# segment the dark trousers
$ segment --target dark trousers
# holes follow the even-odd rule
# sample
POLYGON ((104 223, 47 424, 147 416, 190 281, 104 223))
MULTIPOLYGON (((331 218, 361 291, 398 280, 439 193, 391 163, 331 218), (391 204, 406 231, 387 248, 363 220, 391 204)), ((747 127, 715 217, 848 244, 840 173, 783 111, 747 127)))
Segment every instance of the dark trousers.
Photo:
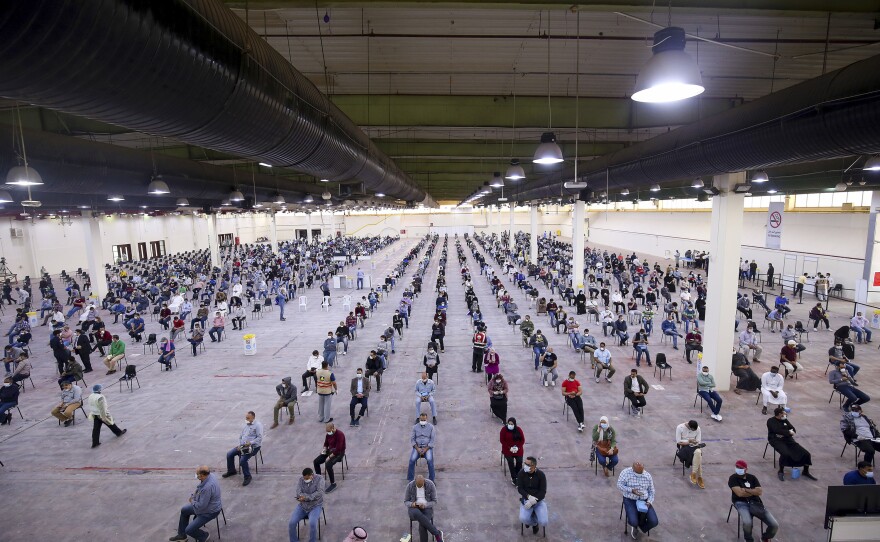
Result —
POLYGON ((482 365, 484 353, 484 347, 474 347, 472 357, 472 371, 478 372, 482 372, 482 365))
POLYGON ((328 478, 329 478, 331 484, 336 482, 333 470, 333 466, 337 463, 341 462, 344 456, 334 456, 328 460, 329 454, 321 454, 314 459, 313 464, 315 473, 319 475, 321 474, 321 464, 325 464, 328 478))
POLYGON ((868 440, 860 440, 855 444, 858 448, 864 452, 864 461, 873 464, 875 452, 880 448, 880 443, 875 442, 868 440))
POLYGON ((507 418, 507 414, 508 404, 506 396, 502 396, 497 398, 494 397, 490 398, 490 407, 493 414, 497 417, 503 422, 506 422, 507 418))
POLYGON ((566 404, 570 407, 575 418, 579 425, 584 423, 584 410, 582 398, 579 396, 574 397, 566 397, 565 400, 566 404))
POLYGON ((102 425, 106 425, 117 437, 122 434, 122 430, 118 428, 116 424, 110 424, 104 421, 99 417, 95 416, 93 420, 92 443, 93 446, 100 444, 100 434, 102 425))
POLYGON ((522 469, 523 461, 523 456, 505 456, 505 457, 512 480, 516 482, 518 474, 522 469))
POLYGON ((441 533, 433 524, 433 508, 426 508, 423 510, 416 508, 409 508, 408 510, 410 521, 416 521, 419 525, 419 530, 420 542, 428 542, 428 534, 429 532, 436 537, 441 533))
POLYGON ((623 500, 627 523, 631 526, 637 527, 646 533, 658 525, 659 521, 653 506, 649 507, 647 513, 638 513, 636 502, 634 499, 624 498, 623 500))
POLYGON ((302 387, 304 391, 309 389, 308 383, 308 379, 312 379, 316 381, 316 371, 307 371, 302 374, 302 387))
POLYGON ((640 408, 646 406, 646 399, 644 395, 637 396, 633 393, 627 394, 627 396, 630 400, 633 406, 633 407, 640 408))
POLYGON ((356 398, 358 397, 352 397, 350 404, 350 416, 352 420, 356 417, 354 413, 356 405, 360 404, 361 406, 359 411, 358 418, 363 417, 368 407, 368 397, 356 398))
POLYGON ((80 350, 79 356, 85 368, 85 372, 92 371, 92 369, 90 361, 89 350, 80 350))

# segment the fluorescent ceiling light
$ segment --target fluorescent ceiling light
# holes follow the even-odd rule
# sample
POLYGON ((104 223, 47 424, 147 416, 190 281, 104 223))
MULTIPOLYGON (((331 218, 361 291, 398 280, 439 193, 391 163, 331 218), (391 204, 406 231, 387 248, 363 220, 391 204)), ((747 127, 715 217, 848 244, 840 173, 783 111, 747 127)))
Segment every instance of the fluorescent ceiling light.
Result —
POLYGON ((777 189, 773 188, 769 188, 767 191, 768 194, 775 194, 779 191, 777 189))
POLYGON ((556 142, 556 138, 554 132, 544 132, 541 137, 541 142, 534 155, 533 162, 540 164, 556 164, 563 161, 563 156, 562 151, 556 142))
POLYGON ((8 171, 5 184, 19 186, 35 186, 44 184, 40 174, 35 170, 28 166, 15 166, 8 171))
POLYGON ((512 159, 504 177, 510 180, 520 180, 525 178, 525 173, 518 159, 512 159))
POLYGON ((107 201, 111 201, 115 202, 124 201, 125 198, 121 195, 117 194, 112 194, 107 197, 107 201))
POLYGON ((274 167, 272 165, 264 162, 259 162, 259 165, 265 167, 270 168, 274 167))
POLYGON ((654 36, 653 55, 639 73, 632 99, 639 102, 660 103, 679 101, 701 94, 705 90, 699 68, 693 58, 684 51, 686 40, 684 30, 677 27, 670 27, 659 30, 654 36))
POLYGON ((319 180, 321 181, 319 182, 323 182, 325 183, 330 182, 329 179, 323 178, 319 180))
POLYGON ((385 194, 381 192, 377 192, 376 194, 375 192, 375 197, 382 198, 386 197, 385 196, 385 194))
POLYGON ((163 180, 154 178, 149 184, 148 189, 148 194, 157 195, 167 194, 171 192, 167 184, 163 180))

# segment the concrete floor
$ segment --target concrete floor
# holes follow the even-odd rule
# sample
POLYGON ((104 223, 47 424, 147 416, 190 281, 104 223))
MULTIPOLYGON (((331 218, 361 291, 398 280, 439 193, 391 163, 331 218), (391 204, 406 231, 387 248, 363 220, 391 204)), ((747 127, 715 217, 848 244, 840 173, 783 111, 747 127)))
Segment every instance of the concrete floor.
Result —
MULTIPOLYGON (((264 463, 247 488, 238 477, 220 481, 228 525, 220 526, 223 541, 287 540, 287 522, 294 505, 293 490, 300 473, 320 451, 325 429, 317 421, 315 396, 301 399, 302 414, 293 425, 269 430, 276 383, 289 374, 299 388, 307 356, 344 315, 338 290, 329 314, 319 309, 317 289, 312 290, 307 314, 290 304, 286 322, 279 322, 277 309, 246 329, 258 336, 258 354, 245 358, 240 332, 232 332, 222 344, 207 343, 207 353, 196 358, 181 350, 179 370, 160 372, 152 355, 141 356, 141 345, 129 345, 129 361, 139 365, 141 389, 120 392, 114 378, 96 370, 86 380, 105 384, 111 411, 128 433, 119 440, 104 430, 102 447, 90 449, 90 425, 81 419, 74 427, 62 428, 47 414, 57 401, 53 359, 46 345, 46 328, 38 328, 34 343, 36 390, 29 390, 19 401, 25 419, 0 428, 0 468, 5 506, 0 507, 0 541, 164 541, 175 532, 179 510, 196 485, 194 467, 205 462, 222 473, 226 451, 235 445, 246 411, 254 410, 267 429, 263 450, 264 463)), ((829 386, 823 375, 831 332, 813 333, 803 357, 807 372, 786 384, 800 441, 812 452, 818 480, 777 481, 770 454, 762 460, 766 434, 765 421, 753 396, 725 393, 722 424, 693 408, 695 370, 668 346, 652 345, 650 352, 665 351, 674 368, 673 379, 656 380, 648 370, 642 373, 653 386, 644 418, 634 420, 621 410, 623 372, 632 364, 629 347, 611 347, 619 368, 612 384, 593 382, 577 356, 542 318, 538 320, 560 357, 560 375, 576 369, 583 384, 588 427, 607 414, 620 435, 621 467, 639 459, 654 476, 660 526, 650 534, 651 541, 735 540, 736 526, 725 522, 731 494, 725 483, 737 458, 745 458, 765 489, 764 501, 781 523, 778 541, 816 541, 826 539, 822 526, 826 485, 837 484, 853 465, 851 452, 840 458, 839 410, 828 402, 829 386), (695 489, 672 463, 675 425, 692 418, 703 424, 706 490, 695 489)), ((348 427, 348 383, 388 322, 402 290, 396 289, 352 345, 336 372, 342 393, 334 399, 333 412, 347 438, 350 469, 336 492, 327 496, 323 541, 341 541, 353 525, 364 526, 376 542, 394 542, 409 531, 403 500, 410 430, 414 417, 414 385, 429 334, 439 247, 425 280, 425 294, 415 301, 413 316, 386 373, 382 392, 371 395, 371 415, 357 428, 348 427)), ((470 373, 470 334, 453 240, 449 238, 449 321, 438 389, 438 439, 435 455, 439 501, 434 520, 451 542, 519 540, 517 493, 499 467, 498 422, 490 416, 483 376, 470 373)), ((539 457, 539 467, 547 473, 550 520, 546 539, 558 541, 622 540, 623 523, 618 520, 621 498, 613 479, 594 474, 588 463, 590 435, 577 433, 575 422, 564 420, 560 389, 540 386, 529 355, 492 303, 488 283, 477 275, 475 286, 510 389, 509 415, 517 417, 527 438, 526 453, 539 457)), ((876 396, 878 352, 869 345, 856 347, 862 389, 876 396)), ((377 256, 377 276, 400 260, 416 240, 403 240, 377 256)), ((782 340, 764 332, 765 361, 757 371, 767 370, 782 340)), ((849 308, 832 301, 833 329, 849 318, 849 308)), ((788 318, 806 321, 807 299, 788 318)), ((160 332, 159 323, 147 322, 148 332, 160 332)), ((872 402, 865 413, 878 418, 872 402)))

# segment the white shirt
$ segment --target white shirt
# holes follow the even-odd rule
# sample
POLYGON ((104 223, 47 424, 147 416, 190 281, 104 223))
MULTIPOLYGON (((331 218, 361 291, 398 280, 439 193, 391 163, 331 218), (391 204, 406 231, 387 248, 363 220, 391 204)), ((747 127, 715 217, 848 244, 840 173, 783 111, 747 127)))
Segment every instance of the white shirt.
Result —
POLYGON ((320 368, 324 360, 323 356, 320 355, 316 356, 310 356, 307 362, 307 370, 316 370, 320 368))
POLYGON ((635 393, 640 393, 641 391, 638 380, 637 378, 633 378, 631 381, 631 390, 635 393))
POLYGON ((425 495, 425 490, 424 486, 420 488, 420 487, 416 486, 416 504, 427 505, 427 501, 425 495))
POLYGON ((864 328, 868 327, 868 320, 862 316, 856 316, 851 319, 851 326, 855 327, 864 328))
POLYGON ((698 426, 696 430, 691 430, 687 423, 680 423, 676 429, 676 443, 687 441, 694 439, 697 443, 701 443, 701 428, 698 426))
POLYGON ((761 388, 766 391, 779 391, 783 389, 784 379, 780 374, 768 371, 763 374, 761 378, 761 388))

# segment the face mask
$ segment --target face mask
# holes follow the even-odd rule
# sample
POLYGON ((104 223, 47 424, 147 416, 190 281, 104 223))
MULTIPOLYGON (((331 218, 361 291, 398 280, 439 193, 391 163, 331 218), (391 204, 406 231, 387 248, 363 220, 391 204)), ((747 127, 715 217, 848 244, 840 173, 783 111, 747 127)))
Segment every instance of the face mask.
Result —
POLYGON ((357 378, 361 379, 363 378, 363 374, 362 373, 358 373, 357 376, 357 378))
POLYGON ((502 379, 500 378, 496 378, 495 381, 497 383, 501 383, 502 379))
POLYGON ((599 425, 601 429, 606 429, 610 426, 606 423, 600 423, 599 425))
POLYGON ((868 472, 866 474, 867 479, 868 478, 874 478, 874 472, 872 471, 868 472))
POLYGON ((427 421, 425 420, 420 420, 419 423, 421 426, 425 426, 427 425, 427 421))
POLYGON ((778 371, 771 371, 771 373, 775 375, 778 374, 778 371))
POLYGON ((507 427, 510 431, 514 430, 515 426, 514 424, 509 424, 508 422, 507 427))
POLYGON ((701 372, 705 375, 708 375, 709 373, 709 371, 703 371, 701 372))
POLYGON ((332 431, 328 431, 327 434, 329 436, 331 436, 335 433, 332 431))
POLYGON ((304 479, 304 482, 308 484, 309 483, 311 483, 313 479, 304 479))
POLYGON ((782 415, 780 419, 783 420, 787 420, 787 416, 786 415, 782 415))
POLYGON ((5 383, 4 382, 3 387, 7 387, 11 386, 11 383, 5 383))
POLYGON ((606 349, 604 347, 600 347, 600 350, 603 351, 606 349))
POLYGON ((736 467, 735 471, 737 475, 742 476, 745 474, 745 469, 737 468, 736 467))
POLYGON ((853 418, 858 418, 860 417, 860 413, 858 412, 853 412, 851 413, 853 418))

